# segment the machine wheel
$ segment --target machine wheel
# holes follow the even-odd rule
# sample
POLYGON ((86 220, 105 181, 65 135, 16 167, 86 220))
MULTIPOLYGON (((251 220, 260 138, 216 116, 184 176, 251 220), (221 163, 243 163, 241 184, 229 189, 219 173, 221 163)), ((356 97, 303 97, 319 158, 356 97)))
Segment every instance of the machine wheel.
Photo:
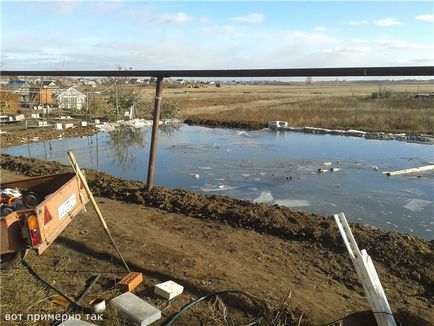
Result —
POLYGON ((16 252, 4 254, 0 255, 0 268, 1 270, 5 270, 9 269, 18 265, 21 261, 26 255, 28 251, 28 249, 22 249, 16 252))
POLYGON ((10 206, 2 205, 0 209, 0 216, 5 216, 13 212, 14 210, 10 206))
POLYGON ((30 209, 36 207, 39 203, 39 201, 37 195, 33 192, 24 192, 22 196, 22 200, 25 206, 26 207, 30 209))

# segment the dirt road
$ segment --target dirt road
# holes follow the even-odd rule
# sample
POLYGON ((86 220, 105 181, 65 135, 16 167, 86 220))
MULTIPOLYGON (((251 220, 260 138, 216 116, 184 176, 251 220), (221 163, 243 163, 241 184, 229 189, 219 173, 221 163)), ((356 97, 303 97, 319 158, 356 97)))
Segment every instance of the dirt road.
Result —
MULTIPOLYGON (((280 310, 279 324, 295 325, 301 317, 301 325, 324 325, 349 314, 369 309, 361 287, 332 220, 328 218, 293 212, 289 209, 255 204, 223 197, 198 195, 184 191, 157 188, 150 194, 144 194, 142 183, 121 180, 102 173, 87 170, 87 176, 92 188, 99 196, 98 201, 115 238, 131 268, 144 274, 145 280, 136 293, 163 310, 163 321, 192 299, 211 292, 229 289, 239 289, 252 293, 269 307, 262 324, 267 326, 280 310), (185 294, 169 303, 152 295, 152 285, 170 278, 186 287, 185 294), (290 292, 291 298, 283 305, 290 292)), ((398 315, 405 325, 432 325, 433 293, 434 274, 432 267, 434 262, 433 243, 415 237, 352 225, 357 241, 373 258, 393 311, 398 315)), ((26 259, 44 278, 73 297, 77 297, 89 277, 101 272, 102 277, 85 302, 97 297, 108 299, 119 293, 113 286, 125 273, 90 206, 86 214, 79 215, 67 228, 53 245, 40 258, 31 253, 26 259)), ((52 303, 55 294, 41 286, 23 266, 1 274, 1 313, 60 313, 65 309, 52 303)), ((2 156, 2 182, 17 177, 18 170, 28 175, 47 174, 67 168, 57 163, 2 156)), ((176 325, 224 325, 222 304, 218 303, 202 303, 184 315, 176 325)), ((235 325, 242 325, 255 318, 258 310, 255 305, 238 297, 222 298, 235 325)), ((111 308, 104 316, 104 325, 122 325, 125 321, 111 308)), ((359 318, 353 325, 369 325, 368 320, 359 318)))

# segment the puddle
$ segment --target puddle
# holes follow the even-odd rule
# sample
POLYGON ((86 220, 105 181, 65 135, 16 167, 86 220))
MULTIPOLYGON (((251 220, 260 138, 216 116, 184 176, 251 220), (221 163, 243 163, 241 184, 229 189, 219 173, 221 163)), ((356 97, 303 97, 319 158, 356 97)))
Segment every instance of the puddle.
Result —
MULTIPOLYGON (((425 173, 421 179, 414 175, 388 177, 380 173, 385 170, 398 170, 404 167, 422 166, 433 159, 434 146, 393 141, 379 141, 328 135, 320 135, 296 133, 280 133, 257 131, 247 131, 248 137, 240 130, 181 125, 178 129, 168 132, 160 130, 155 176, 155 184, 159 186, 188 189, 207 194, 218 194, 261 203, 282 205, 328 216, 343 211, 350 221, 359 221, 376 227, 407 232, 411 229, 413 233, 428 239, 434 237, 421 222, 432 220, 434 208, 432 200, 433 194, 434 173, 425 173), (330 168, 343 168, 335 173, 330 172, 330 168), (325 169, 326 173, 317 173, 318 169, 325 169)), ((145 129, 127 130, 96 134, 90 137, 78 138, 66 138, 48 142, 39 142, 1 149, 4 153, 27 156, 69 164, 66 151, 73 150, 81 167, 97 169, 125 179, 146 181, 149 157, 150 131, 145 129)))

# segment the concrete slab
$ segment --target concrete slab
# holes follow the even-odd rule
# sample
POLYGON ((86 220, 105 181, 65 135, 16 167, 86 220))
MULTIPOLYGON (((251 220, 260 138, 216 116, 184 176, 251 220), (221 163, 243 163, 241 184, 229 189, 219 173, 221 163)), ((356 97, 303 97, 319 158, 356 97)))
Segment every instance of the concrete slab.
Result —
POLYGON ((170 280, 168 281, 155 285, 154 289, 154 293, 168 300, 170 300, 179 295, 183 292, 184 287, 170 280))
POLYGON ((61 326, 98 326, 96 325, 85 321, 79 320, 74 320, 70 319, 72 320, 67 320, 58 325, 61 326))
POLYGON ((116 308, 127 318, 133 322, 142 326, 150 325, 161 318, 161 311, 156 308, 138 297, 130 292, 126 292, 116 297, 109 302, 116 308))

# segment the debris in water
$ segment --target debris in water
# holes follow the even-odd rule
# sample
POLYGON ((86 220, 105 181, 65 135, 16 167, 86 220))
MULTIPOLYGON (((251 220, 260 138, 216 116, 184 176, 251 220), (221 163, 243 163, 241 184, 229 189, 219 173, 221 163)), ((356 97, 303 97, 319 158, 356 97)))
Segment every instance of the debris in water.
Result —
POLYGON ((372 166, 372 168, 374 171, 378 171, 379 170, 377 166, 373 165, 375 166, 372 166))
POLYGON ((414 212, 417 212, 421 210, 426 206, 432 203, 432 201, 425 200, 419 199, 411 199, 407 204, 403 206, 405 208, 414 212))
POLYGON ((298 207, 310 206, 310 202, 307 200, 286 199, 285 199, 277 199, 273 201, 273 205, 274 204, 291 208, 298 207))
POLYGON ((341 168, 330 168, 331 173, 332 172, 336 172, 341 170, 341 168))
POLYGON ((250 135, 245 131, 241 131, 237 133, 238 136, 242 136, 249 137, 250 135))
POLYGON ((191 173, 193 174, 189 174, 195 179, 199 179, 200 177, 200 175, 196 173, 191 173))
POLYGON ((206 192, 210 192, 223 191, 236 189, 238 187, 233 187, 225 185, 218 185, 206 184, 201 187, 200 188, 201 191, 206 192))
POLYGON ((271 203, 274 199, 271 192, 267 191, 265 192, 261 192, 259 196, 252 201, 255 203, 271 203))
POLYGON ((319 169, 318 168, 317 173, 324 173, 328 172, 328 170, 324 169, 319 169))

